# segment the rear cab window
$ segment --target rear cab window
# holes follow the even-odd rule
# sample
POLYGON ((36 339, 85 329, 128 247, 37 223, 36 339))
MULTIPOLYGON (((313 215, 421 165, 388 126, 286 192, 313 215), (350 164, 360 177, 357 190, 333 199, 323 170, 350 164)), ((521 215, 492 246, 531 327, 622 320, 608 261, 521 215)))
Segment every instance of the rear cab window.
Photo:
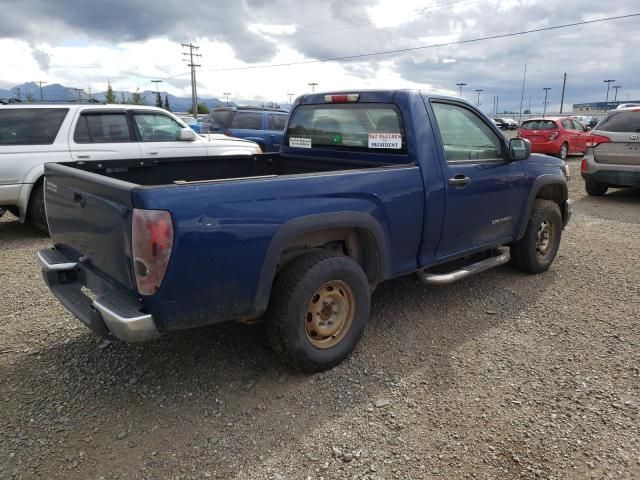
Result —
POLYGON ((304 105, 296 108, 291 117, 286 134, 286 146, 294 148, 316 148, 398 154, 407 152, 404 131, 399 113, 393 104, 366 104, 346 103, 337 104, 304 105))
POLYGON ((59 108, 21 108, 17 109, 9 108, 0 108, 0 145, 44 145, 53 144, 63 122, 69 109, 59 108))
POLYGON ((630 111, 615 111, 611 112, 603 119, 598 123, 594 130, 622 133, 640 133, 640 109, 630 111))
POLYGON ((521 128, 527 130, 553 130, 558 128, 557 124, 551 120, 530 120, 522 123, 521 128))

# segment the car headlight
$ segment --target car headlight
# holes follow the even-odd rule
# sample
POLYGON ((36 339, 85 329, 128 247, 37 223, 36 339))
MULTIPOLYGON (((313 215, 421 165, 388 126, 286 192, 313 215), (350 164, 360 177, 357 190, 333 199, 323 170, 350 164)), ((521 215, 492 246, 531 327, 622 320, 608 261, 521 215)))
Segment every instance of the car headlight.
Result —
POLYGON ((262 150, 258 144, 255 148, 254 152, 255 154, 259 154, 263 153, 262 150))

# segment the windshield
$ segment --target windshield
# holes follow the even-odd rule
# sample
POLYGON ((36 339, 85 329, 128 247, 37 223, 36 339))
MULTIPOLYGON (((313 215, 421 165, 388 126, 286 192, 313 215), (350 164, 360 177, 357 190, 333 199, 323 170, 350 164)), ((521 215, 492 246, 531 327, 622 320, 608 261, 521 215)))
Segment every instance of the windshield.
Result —
POLYGON ((522 123, 521 128, 528 130, 552 130, 558 128, 555 122, 550 120, 529 120, 531 121, 526 121, 522 123))
POLYGON ((231 110, 220 110, 211 112, 208 117, 206 122, 209 128, 214 129, 224 129, 228 127, 233 111, 231 110))
POLYGON ((403 129, 399 115, 392 105, 370 104, 330 104, 326 105, 313 105, 301 106, 294 111, 287 130, 288 144, 291 147, 307 148, 324 147, 348 149, 378 150, 382 152, 397 153, 406 151, 403 129))

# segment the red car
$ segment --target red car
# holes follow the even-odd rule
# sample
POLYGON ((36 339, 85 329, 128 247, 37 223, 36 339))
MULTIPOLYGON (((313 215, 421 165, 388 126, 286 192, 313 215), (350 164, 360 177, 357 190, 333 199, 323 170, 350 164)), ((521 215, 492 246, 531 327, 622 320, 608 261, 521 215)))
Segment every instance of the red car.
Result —
POLYGON ((583 154, 586 150, 586 146, 587 140, 590 135, 589 131, 578 121, 569 117, 547 117, 545 118, 535 118, 524 121, 518 130, 518 136, 530 140, 532 147, 532 152, 554 155, 564 160, 570 154, 583 154))

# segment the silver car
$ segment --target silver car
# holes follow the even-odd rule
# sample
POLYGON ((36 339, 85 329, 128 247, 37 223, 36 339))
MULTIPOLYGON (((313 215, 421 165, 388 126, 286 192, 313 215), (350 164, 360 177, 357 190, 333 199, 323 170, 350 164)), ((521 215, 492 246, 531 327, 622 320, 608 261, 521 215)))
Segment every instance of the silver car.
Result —
POLYGON ((600 196, 605 194, 610 187, 619 188, 640 186, 640 108, 634 107, 610 111, 597 125, 590 133, 587 143, 587 149, 581 167, 581 174, 584 180, 587 193, 593 196, 600 196))

